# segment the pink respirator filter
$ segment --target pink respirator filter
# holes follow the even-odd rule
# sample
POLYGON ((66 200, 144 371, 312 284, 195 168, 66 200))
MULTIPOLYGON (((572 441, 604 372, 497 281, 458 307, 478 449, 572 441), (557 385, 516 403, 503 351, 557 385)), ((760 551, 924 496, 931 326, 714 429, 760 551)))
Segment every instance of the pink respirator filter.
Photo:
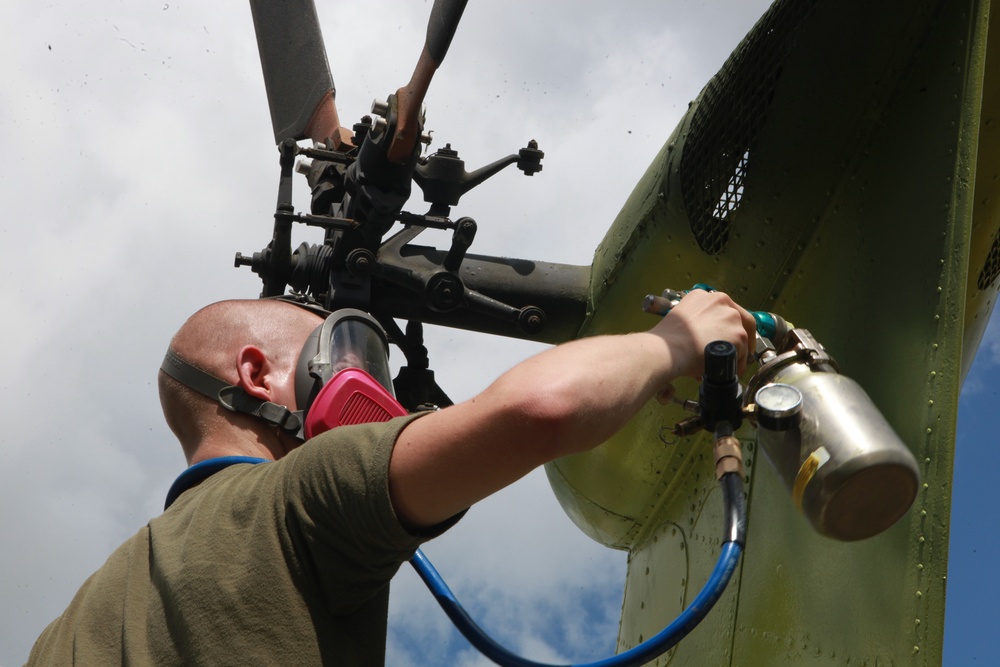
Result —
POLYGON ((356 368, 347 368, 339 372, 320 390, 308 411, 305 424, 305 436, 310 438, 338 426, 375 422, 383 422, 398 416, 404 416, 408 413, 382 385, 366 372, 356 368))

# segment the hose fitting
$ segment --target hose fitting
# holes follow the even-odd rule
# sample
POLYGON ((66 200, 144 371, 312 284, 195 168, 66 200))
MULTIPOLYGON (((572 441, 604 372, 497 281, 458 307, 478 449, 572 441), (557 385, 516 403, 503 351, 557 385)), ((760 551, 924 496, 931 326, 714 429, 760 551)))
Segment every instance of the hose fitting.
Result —
POLYGON ((741 480, 745 480, 745 470, 739 440, 730 434, 716 439, 713 452, 715 460, 716 479, 720 481, 725 474, 734 473, 738 475, 741 480))

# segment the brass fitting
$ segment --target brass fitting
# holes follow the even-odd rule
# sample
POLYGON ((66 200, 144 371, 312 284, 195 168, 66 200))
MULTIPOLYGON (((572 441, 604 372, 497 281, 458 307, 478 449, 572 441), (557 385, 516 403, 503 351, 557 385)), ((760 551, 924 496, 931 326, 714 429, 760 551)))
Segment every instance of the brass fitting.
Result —
POLYGON ((730 435, 721 437, 716 440, 713 450, 716 466, 716 475, 717 479, 721 479, 726 473, 737 473, 741 479, 745 479, 745 472, 742 454, 739 441, 736 437, 730 435))

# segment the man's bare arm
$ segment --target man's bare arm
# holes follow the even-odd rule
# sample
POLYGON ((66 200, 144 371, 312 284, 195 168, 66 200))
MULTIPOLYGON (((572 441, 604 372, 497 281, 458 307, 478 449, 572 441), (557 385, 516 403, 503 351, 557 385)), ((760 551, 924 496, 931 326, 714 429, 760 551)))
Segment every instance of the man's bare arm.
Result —
POLYGON ((390 462, 390 488, 394 506, 403 523, 412 528, 435 525, 522 477, 533 468, 559 457, 592 449, 617 432, 645 403, 678 377, 701 375, 704 346, 716 339, 735 343, 743 359, 754 330, 754 319, 722 293, 693 292, 669 315, 648 332, 588 338, 557 346, 518 364, 474 398, 412 422, 401 432, 390 462))

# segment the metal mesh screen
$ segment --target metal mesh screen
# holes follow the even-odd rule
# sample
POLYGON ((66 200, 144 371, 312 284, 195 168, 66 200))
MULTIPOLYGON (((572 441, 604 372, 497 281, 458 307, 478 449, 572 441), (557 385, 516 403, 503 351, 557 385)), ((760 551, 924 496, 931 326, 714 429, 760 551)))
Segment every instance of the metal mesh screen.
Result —
POLYGON ((1000 273, 1000 235, 994 241, 987 257, 978 277, 977 286, 979 290, 985 290, 991 286, 1000 273))
POLYGON ((693 233, 701 249, 712 256, 725 248, 743 198, 748 170, 752 168, 755 143, 764 122, 785 59, 794 44, 797 29, 820 0, 779 0, 770 8, 702 92, 702 99, 691 121, 680 164, 681 189, 686 213, 693 233))

